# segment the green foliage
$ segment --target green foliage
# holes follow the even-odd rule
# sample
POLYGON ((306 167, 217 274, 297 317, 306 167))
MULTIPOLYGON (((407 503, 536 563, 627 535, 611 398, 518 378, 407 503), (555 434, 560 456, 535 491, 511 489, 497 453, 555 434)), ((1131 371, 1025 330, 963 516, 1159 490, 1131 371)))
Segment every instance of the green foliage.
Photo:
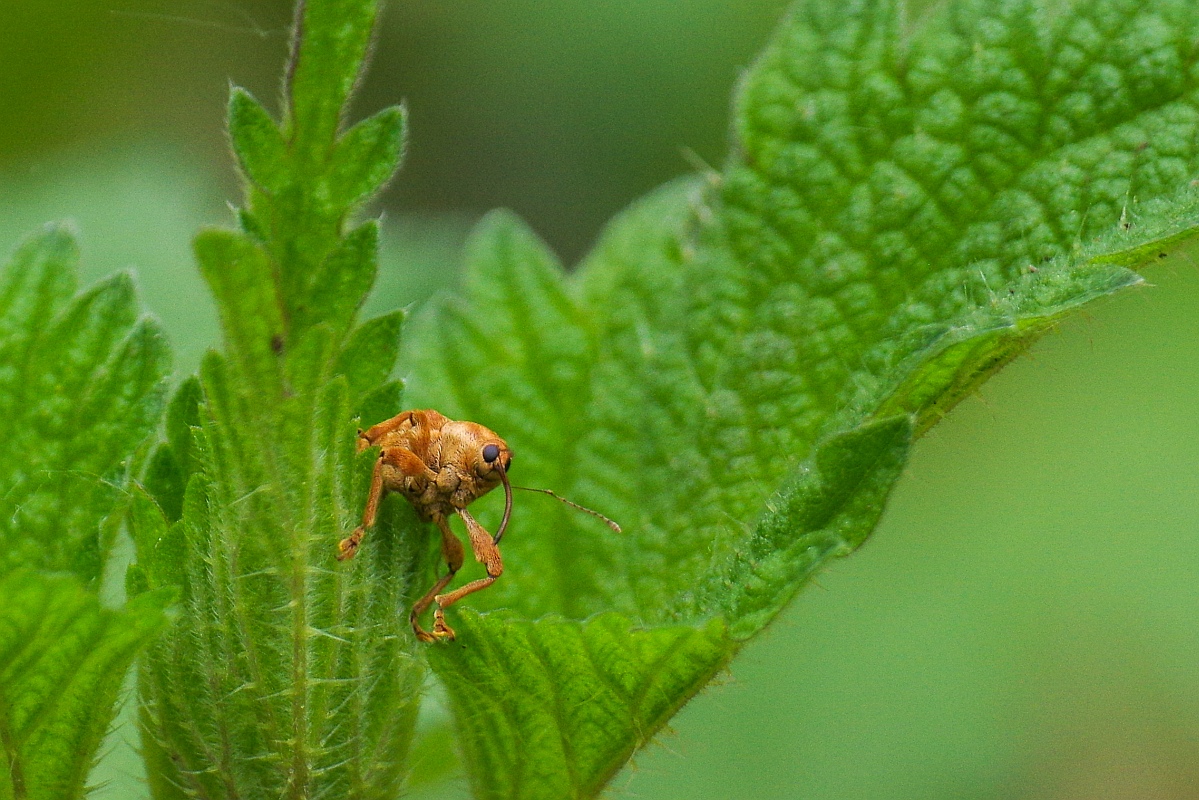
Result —
POLYGON ((73 236, 62 226, 52 226, 26 241, 0 276, 0 436, 6 444, 0 459, 0 495, 11 512, 0 515, 0 574, 19 565, 72 572, 89 583, 99 579, 104 546, 99 531, 100 521, 112 510, 132 453, 157 422, 170 354, 156 322, 139 316, 131 277, 120 274, 78 294, 77 249, 73 236))
POLYGON ((167 437, 153 456, 149 494, 135 496, 131 518, 138 559, 126 578, 129 590, 178 585, 182 600, 175 627, 154 646, 138 676, 148 780, 155 797, 395 797, 401 789, 424 671, 402 609, 411 604, 411 578, 422 567, 427 534, 407 507, 388 505, 364 555, 346 566, 335 562, 336 542, 354 528, 360 516, 373 459, 355 454, 355 410, 385 406, 395 413, 397 386, 387 382, 398 354, 401 314, 391 314, 354 327, 354 317, 376 275, 378 224, 349 224, 355 207, 379 189, 398 167, 404 123, 399 109, 389 109, 341 134, 341 112, 365 55, 377 9, 370 0, 314 0, 302 6, 287 87, 284 120, 280 125, 247 93, 235 88, 230 105, 231 141, 248 184, 240 231, 206 230, 195 241, 196 259, 218 305, 224 337, 223 351, 206 355, 197 380, 183 384, 167 415, 167 437))
MULTIPOLYGON (((280 126, 245 90, 233 89, 229 107, 230 135, 236 157, 250 185, 241 221, 244 229, 269 256, 279 313, 288 321, 280 332, 284 345, 294 344, 310 327, 324 321, 340 336, 374 282, 377 260, 377 225, 371 222, 347 234, 346 221, 352 210, 378 192, 397 171, 403 152, 405 122, 402 108, 389 108, 342 132, 343 110, 362 67, 377 14, 377 4, 357 0, 324 0, 300 3, 291 62, 288 68, 284 119, 280 126)), ((255 282, 249 271, 234 281, 255 282)))
MULTIPOLYGON (((517 482, 551 488, 620 520, 623 534, 544 496, 523 496, 504 544, 507 569, 499 584, 452 612, 458 642, 418 646, 404 613, 439 572, 427 529, 400 499, 389 500, 355 561, 338 564, 335 544, 358 524, 375 453, 356 454, 354 429, 398 412, 401 312, 356 322, 377 270, 378 223, 353 216, 396 172, 404 147, 404 112, 394 107, 347 128, 343 115, 366 55, 378 8, 374 0, 310 0, 300 3, 280 122, 239 88, 229 100, 230 141, 248 187, 237 230, 205 230, 195 241, 196 260, 219 308, 225 345, 175 390, 157 446, 141 446, 160 414, 167 351, 153 323, 138 320, 130 280, 121 276, 76 296, 73 241, 52 228, 22 248, 0 283, 0 431, 12 445, 0 466, 5 512, 0 519, 0 753, 6 762, 0 797, 78 797, 128 663, 163 623, 162 606, 177 596, 177 617, 138 670, 144 756, 154 797, 395 798, 403 789, 427 661, 446 690, 464 763, 478 798, 590 798, 830 560, 854 551, 875 527, 916 436, 1069 311, 1141 281, 1135 271, 1194 237, 1199 197, 1188 183, 1198 167, 1196 22, 1184 0, 1087 0, 1050 13, 1031 0, 956 0, 912 34, 895 0, 801 1, 742 84, 736 105, 735 152, 721 174, 670 184, 620 215, 574 275, 517 219, 501 212, 482 223, 469 246, 466 292, 426 313, 406 346, 414 382, 406 407, 430 406, 495 428, 514 446, 517 482), (135 547, 124 610, 102 610, 93 590, 122 521, 135 547)), ((495 497, 479 513, 494 526, 495 497)))
MULTIPOLYGON (((432 312, 409 339, 413 406, 430 405, 501 431, 515 451, 513 480, 558 491, 620 520, 626 533, 613 535, 588 518, 526 497, 505 540, 505 578, 474 604, 515 610, 467 617, 471 643, 438 652, 432 663, 450 692, 475 794, 487 798, 587 797, 663 720, 629 729, 626 706, 571 702, 610 665, 558 655, 571 647, 554 613, 580 620, 603 610, 623 614, 606 654, 678 625, 728 624, 728 634, 672 681, 671 708, 683 703, 829 559, 852 551, 869 533, 906 458, 907 442, 1072 309, 1141 281, 1134 272, 1194 235, 1199 209, 1188 183, 1199 165, 1196 140, 1196 21, 1185 1, 1090 0, 1051 14, 1035 2, 954 2, 909 36, 900 4, 879 0, 834 4, 804 0, 742 83, 736 107, 736 151, 719 177, 666 188, 618 218, 576 275, 567 276, 517 221, 496 217, 483 226, 471 247, 465 296, 432 312), (506 683, 536 685, 537 676, 553 676, 545 693, 505 691, 506 683), (553 764, 554 775, 525 779, 531 764, 553 764), (501 730, 520 744, 483 748, 501 730)), ((630 685, 649 678, 654 667, 630 659, 619 667, 630 685)))
POLYGON ((137 652, 163 625, 162 607, 171 600, 171 592, 146 593, 120 612, 105 609, 71 577, 18 570, 0 578, 0 594, 5 600, 0 612, 0 772, 0 798, 76 798, 84 795, 84 782, 112 717, 112 711, 126 672, 137 652))
POLYGON ((120 611, 101 608, 96 591, 126 493, 125 483, 138 449, 158 420, 170 354, 156 323, 139 317, 130 277, 121 274, 81 293, 77 291, 77 245, 67 228, 51 225, 25 242, 0 275, 0 433, 7 444, 0 462, 0 714, 0 798, 79 798, 114 709, 124 677, 137 651, 161 628, 171 591, 150 592, 120 611))
POLYGON ((531 623, 510 612, 495 612, 485 617, 464 610, 456 623, 462 646, 433 650, 430 658, 449 691, 457 718, 473 721, 460 729, 460 742, 466 762, 489 780, 475 791, 478 797, 515 797, 531 792, 547 797, 595 796, 628 757, 627 742, 642 746, 724 663, 729 655, 723 623, 717 619, 701 626, 666 626, 648 630, 635 629, 622 614, 599 614, 582 622, 550 616, 531 623))

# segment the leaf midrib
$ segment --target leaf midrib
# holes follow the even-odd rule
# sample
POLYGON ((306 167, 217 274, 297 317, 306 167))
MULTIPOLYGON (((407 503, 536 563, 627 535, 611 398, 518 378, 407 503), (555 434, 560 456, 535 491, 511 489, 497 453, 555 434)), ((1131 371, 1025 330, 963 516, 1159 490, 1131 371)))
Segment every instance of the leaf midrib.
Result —
POLYGON ((8 769, 9 784, 11 788, 11 794, 14 800, 24 800, 28 797, 24 774, 23 761, 11 730, 8 708, 2 687, 0 687, 0 745, 4 748, 8 769))

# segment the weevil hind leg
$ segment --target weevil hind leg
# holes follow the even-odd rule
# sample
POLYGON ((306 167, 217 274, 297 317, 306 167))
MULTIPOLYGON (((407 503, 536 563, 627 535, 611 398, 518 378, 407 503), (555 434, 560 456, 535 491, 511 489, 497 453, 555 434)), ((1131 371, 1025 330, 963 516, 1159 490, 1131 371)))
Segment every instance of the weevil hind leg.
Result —
POLYGON ((434 635, 453 640, 455 635, 444 619, 444 609, 462 599, 493 584, 503 574, 503 566, 500 552, 491 535, 464 509, 457 511, 466 525, 475 558, 486 567, 487 577, 476 580, 444 595, 437 595, 433 598, 438 606, 434 614, 434 635))
POLYGON ((447 520, 439 516, 435 521, 442 534, 442 553, 449 571, 443 576, 413 605, 409 620, 417 639, 424 642, 431 642, 439 638, 453 638, 453 631, 443 632, 436 616, 433 633, 429 633, 420 626, 419 617, 434 601, 436 597, 449 583, 460 569, 464 561, 464 549, 460 540, 452 533, 447 520))

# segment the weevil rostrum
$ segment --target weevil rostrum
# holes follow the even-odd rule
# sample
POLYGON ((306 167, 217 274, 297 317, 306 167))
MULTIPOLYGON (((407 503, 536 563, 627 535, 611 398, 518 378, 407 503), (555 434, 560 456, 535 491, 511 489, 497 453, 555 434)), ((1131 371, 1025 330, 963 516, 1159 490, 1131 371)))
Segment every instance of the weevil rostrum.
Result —
MULTIPOLYGON (((503 565, 498 545, 508 527, 512 510, 512 488, 508 475, 513 453, 505 441, 492 431, 476 422, 451 420, 434 410, 407 410, 358 434, 358 451, 380 446, 380 456, 375 463, 361 525, 339 543, 337 558, 344 561, 355 557, 366 531, 374 526, 379 505, 386 492, 400 492, 414 507, 421 519, 435 523, 442 534, 442 554, 449 570, 412 607, 409 619, 418 640, 454 639, 455 633, 445 622, 444 609, 467 596, 491 585, 502 575, 503 565), (486 576, 445 594, 441 594, 464 563, 464 547, 449 527, 449 518, 456 513, 463 520, 475 558, 485 566, 486 576), (506 493, 503 517, 494 537, 466 510, 471 503, 502 484, 506 493), (436 602, 433 632, 425 631, 420 624, 421 614, 436 602)), ((620 527, 606 517, 543 489, 526 489, 547 494, 575 508, 598 517, 619 533, 620 527)))

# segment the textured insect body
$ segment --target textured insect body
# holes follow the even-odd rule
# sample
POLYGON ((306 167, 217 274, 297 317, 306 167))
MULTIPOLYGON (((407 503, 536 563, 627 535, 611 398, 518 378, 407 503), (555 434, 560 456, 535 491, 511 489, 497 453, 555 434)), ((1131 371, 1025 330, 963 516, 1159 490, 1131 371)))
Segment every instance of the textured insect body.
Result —
POLYGON ((381 469, 384 486, 405 496, 426 522, 450 516, 502 484, 502 473, 511 464, 511 452, 505 442, 490 430, 477 423, 449 420, 435 410, 406 412, 371 428, 359 436, 359 452, 371 446, 381 446, 381 469))
POLYGON ((511 514, 511 490, 506 474, 513 454, 501 437, 478 423, 451 420, 433 410, 405 411, 360 433, 358 443, 359 452, 375 445, 381 448, 373 473, 362 524, 339 544, 338 560, 346 560, 355 556, 366 530, 374 525, 380 501, 387 491, 404 494, 422 519, 436 523, 442 535, 442 552, 449 570, 413 607, 409 618, 416 635, 422 641, 454 637, 454 632, 444 621, 444 609, 460 599, 493 583, 504 571, 498 546, 511 514), (487 576, 445 594, 440 594, 464 563, 464 548, 451 530, 447 519, 455 513, 464 520, 475 558, 485 565, 487 576), (506 490, 505 516, 494 538, 465 510, 468 505, 502 484, 506 490), (426 632, 418 622, 422 613, 436 601, 433 632, 426 632))

